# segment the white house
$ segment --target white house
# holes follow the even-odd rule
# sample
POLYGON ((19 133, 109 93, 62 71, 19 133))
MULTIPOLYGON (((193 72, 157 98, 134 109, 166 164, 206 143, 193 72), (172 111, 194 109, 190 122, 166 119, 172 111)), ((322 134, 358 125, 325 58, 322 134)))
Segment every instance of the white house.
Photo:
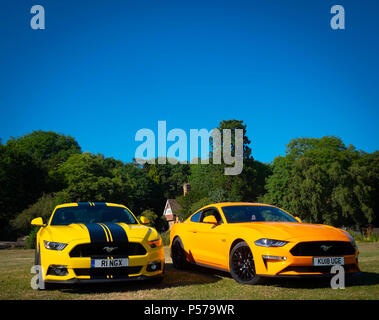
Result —
POLYGON ((164 211, 164 216, 169 225, 169 229, 171 229, 172 225, 178 222, 180 222, 178 217, 177 213, 180 208, 180 205, 174 200, 176 199, 167 199, 164 211))

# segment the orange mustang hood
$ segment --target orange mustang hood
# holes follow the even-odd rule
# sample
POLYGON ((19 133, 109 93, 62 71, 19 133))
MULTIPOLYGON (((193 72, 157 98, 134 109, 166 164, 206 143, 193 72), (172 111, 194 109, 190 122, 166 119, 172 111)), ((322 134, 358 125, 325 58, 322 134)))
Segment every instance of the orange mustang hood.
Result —
POLYGON ((315 241, 319 240, 340 241, 349 241, 348 237, 340 230, 331 226, 316 224, 299 223, 279 222, 252 222, 248 223, 241 223, 237 225, 247 229, 254 230, 261 237, 279 240, 290 240, 315 241))

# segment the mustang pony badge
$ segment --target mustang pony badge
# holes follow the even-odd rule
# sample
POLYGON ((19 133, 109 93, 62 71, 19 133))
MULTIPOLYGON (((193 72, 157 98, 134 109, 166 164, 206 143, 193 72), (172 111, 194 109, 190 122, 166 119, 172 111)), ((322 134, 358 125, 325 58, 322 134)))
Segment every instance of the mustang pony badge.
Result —
POLYGON ((119 248, 117 247, 111 247, 107 246, 102 249, 104 250, 108 253, 110 253, 119 248))

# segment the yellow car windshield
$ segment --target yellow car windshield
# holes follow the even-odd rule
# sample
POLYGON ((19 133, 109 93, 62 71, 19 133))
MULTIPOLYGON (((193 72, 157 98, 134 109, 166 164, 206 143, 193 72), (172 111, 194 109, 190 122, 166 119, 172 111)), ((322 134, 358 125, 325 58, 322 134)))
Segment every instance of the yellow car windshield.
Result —
POLYGON ((55 212, 50 225, 68 225, 74 223, 81 223, 85 224, 98 223, 118 223, 135 224, 139 224, 127 208, 120 207, 102 206, 79 206, 77 207, 70 207, 58 208, 55 212))

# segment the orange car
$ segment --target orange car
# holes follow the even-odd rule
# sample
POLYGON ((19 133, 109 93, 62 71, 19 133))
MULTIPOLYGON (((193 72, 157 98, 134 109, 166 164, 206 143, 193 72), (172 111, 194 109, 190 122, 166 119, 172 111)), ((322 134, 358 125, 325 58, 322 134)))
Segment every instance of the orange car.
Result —
POLYGON ((175 224, 170 231, 170 241, 171 255, 174 266, 179 269, 183 269, 190 263, 222 270, 229 272, 236 281, 243 284, 256 284, 262 277, 269 276, 277 277, 292 276, 319 276, 330 275, 332 265, 342 265, 346 273, 359 272, 358 259, 358 249, 351 235, 345 231, 331 226, 316 224, 302 223, 300 219, 277 207, 269 205, 256 203, 234 203, 228 202, 208 205, 197 211, 182 223, 175 224))

